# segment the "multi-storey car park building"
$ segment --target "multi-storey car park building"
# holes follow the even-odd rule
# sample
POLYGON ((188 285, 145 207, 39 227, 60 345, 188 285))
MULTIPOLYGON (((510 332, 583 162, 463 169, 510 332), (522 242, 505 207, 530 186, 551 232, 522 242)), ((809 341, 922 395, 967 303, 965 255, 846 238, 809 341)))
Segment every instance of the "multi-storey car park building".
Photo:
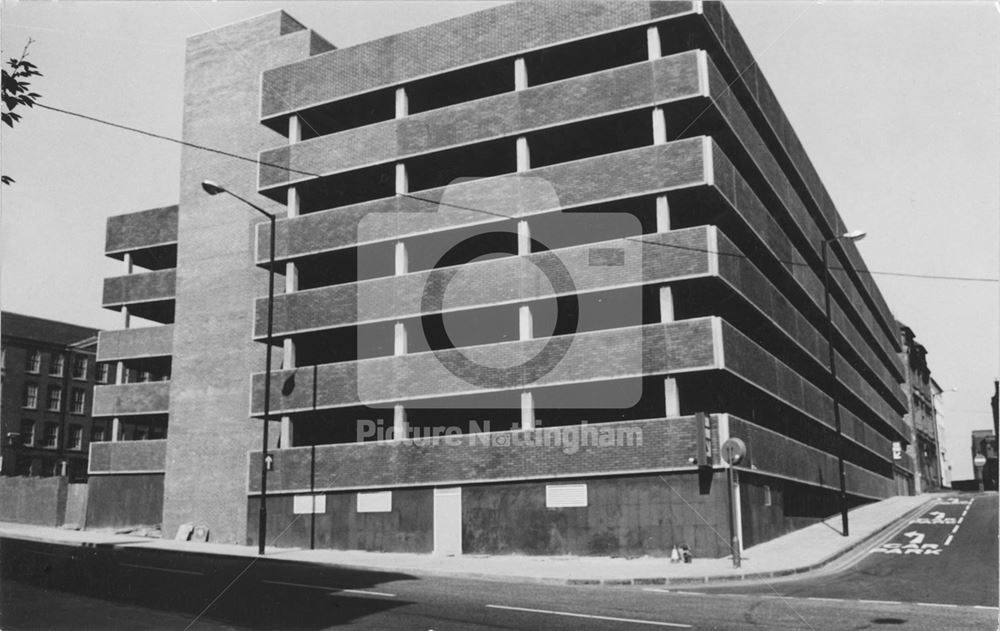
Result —
POLYGON ((892 442, 910 443, 896 323, 852 242, 830 243, 832 311, 837 384, 830 387, 821 246, 847 229, 723 5, 697 2, 550 2, 507 5, 339 50, 280 11, 189 38, 185 84, 184 141, 230 154, 183 149, 179 205, 109 219, 107 254, 125 260, 130 274, 106 281, 104 305, 160 324, 101 333, 98 359, 155 366, 169 381, 107 385, 96 392, 95 415, 162 424, 164 440, 106 442, 92 447, 90 506, 116 513, 106 521, 161 522, 168 537, 184 523, 205 524, 214 540, 254 543, 259 502, 269 255, 269 224, 236 196, 204 194, 207 179, 277 215, 275 269, 280 274, 273 318, 272 446, 267 497, 269 529, 277 545, 457 553, 665 553, 682 543, 701 555, 727 555, 727 492, 719 445, 732 436, 745 441, 736 513, 745 546, 837 512, 839 446, 843 447, 847 495, 854 505, 898 492, 892 442), (709 467, 698 468, 698 412, 709 413, 709 467), (837 440, 833 396, 839 401, 844 442, 837 440))

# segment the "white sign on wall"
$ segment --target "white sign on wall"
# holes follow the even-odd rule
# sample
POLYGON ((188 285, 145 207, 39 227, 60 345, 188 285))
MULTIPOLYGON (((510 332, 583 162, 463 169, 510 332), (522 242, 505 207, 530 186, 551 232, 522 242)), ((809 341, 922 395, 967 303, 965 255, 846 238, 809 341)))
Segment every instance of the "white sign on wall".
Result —
POLYGON ((293 514, 322 514, 326 512, 326 496, 322 494, 317 495, 295 495, 293 498, 293 514))
POLYGON ((584 507, 588 506, 588 493, 587 484, 565 484, 563 485, 546 485, 546 507, 551 508, 576 507, 584 507))
POLYGON ((895 440, 892 444, 892 452, 893 460, 900 460, 902 456, 902 443, 895 440))
POLYGON ((392 491, 381 491, 379 492, 359 492, 357 495, 357 513, 392 512, 392 491))

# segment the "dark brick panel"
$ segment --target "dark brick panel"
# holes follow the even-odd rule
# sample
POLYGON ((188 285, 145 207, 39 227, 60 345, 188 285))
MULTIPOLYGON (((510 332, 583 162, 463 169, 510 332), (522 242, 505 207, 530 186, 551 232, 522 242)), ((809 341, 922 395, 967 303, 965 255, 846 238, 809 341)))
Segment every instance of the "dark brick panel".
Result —
POLYGON ((161 472, 165 471, 166 440, 144 440, 140 441, 99 442, 90 444, 90 459, 89 470, 91 474, 140 472, 161 472))
POLYGON ((266 188, 309 177, 288 170, 324 175, 347 170, 374 163, 390 162, 442 148, 511 136, 525 131, 563 124, 567 121, 597 117, 611 112, 652 107, 656 103, 700 95, 697 53, 693 51, 656 60, 583 76, 564 81, 468 102, 396 120, 391 120, 261 152, 260 188, 266 188), (263 163, 280 165, 287 168, 268 167, 263 163))
POLYGON ((176 287, 176 273, 174 269, 161 270, 108 278, 104 279, 102 306, 108 308, 134 303, 174 299, 176 287))
POLYGON ((702 494, 697 473, 693 472, 580 480, 588 485, 588 507, 547 508, 545 502, 545 482, 529 482, 498 485, 465 486, 462 490, 463 551, 467 554, 512 554, 637 556, 641 555, 668 556, 675 545, 688 545, 696 557, 718 557, 729 553, 726 539, 717 535, 728 531, 727 497, 724 472, 716 471, 706 493, 702 494))
POLYGON ((164 474, 131 474, 120 475, 92 476, 88 482, 88 492, 86 528, 121 528, 131 526, 148 526, 162 524, 164 474))
MULTIPOLYGON (((399 552, 428 553, 433 551, 433 490, 429 488, 417 489, 393 489, 392 494, 392 511, 383 513, 358 513, 357 508, 357 492, 326 493, 326 512, 314 515, 294 515, 292 495, 269 495, 267 501, 268 533, 281 536, 267 545, 306 548, 360 550, 379 552, 399 552)), ((257 546, 259 497, 251 497, 248 502, 247 523, 248 545, 257 546)))
MULTIPOLYGON (((438 206, 447 191, 446 202, 468 208, 493 210, 505 216, 520 217, 609 200, 642 196, 670 189, 704 184, 704 138, 698 137, 535 169, 525 176, 503 176, 421 191, 417 196, 405 197, 396 196, 280 220, 276 223, 276 258, 280 260, 352 246, 358 242, 358 225, 367 215, 375 213, 421 213, 429 215, 421 229, 443 229, 483 222, 483 213, 452 206, 438 206), (552 196, 536 194, 539 179, 551 187, 559 204, 551 205, 552 196)), ((266 228, 258 231, 257 263, 266 264, 268 260, 268 232, 266 228)), ((386 226, 383 234, 369 235, 370 240, 393 240, 406 233, 386 226)))
MULTIPOLYGON (((382 278, 360 284, 338 285, 277 296, 274 305, 274 334, 281 335, 297 331, 342 326, 360 321, 375 321, 415 316, 422 313, 421 302, 430 272, 417 272, 400 277, 382 278), (359 308, 357 293, 363 291, 365 297, 359 308)), ((634 240, 619 240, 602 243, 600 247, 620 248, 628 255, 641 256, 642 276, 629 270, 637 269, 628 260, 624 266, 591 267, 588 263, 588 257, 595 244, 559 250, 556 254, 569 270, 588 270, 583 274, 573 274, 574 286, 578 292, 667 281, 676 278, 707 274, 710 269, 707 226, 641 237, 648 245, 634 240)), ((509 257, 481 262, 467 268, 448 285, 449 295, 456 297, 447 304, 452 308, 480 306, 551 295, 551 285, 544 281, 544 273, 534 262, 552 254, 536 254, 522 257, 509 257)), ((267 297, 257 299, 255 335, 259 338, 267 334, 267 297)))
POLYGON ((172 353, 173 331, 173 324, 166 325, 107 331, 101 331, 98 340, 97 361, 101 362, 144 357, 161 357, 168 356, 172 353))
POLYGON ((109 253, 136 250, 176 242, 178 225, 178 205, 170 206, 110 217, 107 221, 106 228, 105 251, 109 253))
POLYGON ((727 322, 722 321, 722 340, 725 356, 725 368, 735 374, 825 425, 832 427, 832 407, 829 397, 727 322))
MULTIPOLYGON (((698 319, 577 334, 561 359, 555 362, 551 371, 541 376, 512 371, 496 389, 511 390, 529 385, 541 386, 597 380, 608 380, 714 368, 712 318, 698 319), (635 356, 641 352, 641 363, 635 356)), ((426 352, 278 371, 272 378, 271 413, 350 406, 360 403, 359 374, 365 379, 364 384, 381 384, 375 401, 368 397, 367 403, 403 401, 414 398, 438 395, 451 396, 489 391, 451 373, 441 361, 457 357, 459 352, 473 353, 473 347, 436 352, 426 352)), ((542 363, 560 351, 557 344, 549 345, 549 338, 488 345, 497 366, 518 366, 537 356, 542 363)), ((253 415, 262 415, 264 374, 253 375, 253 415)))
POLYGON ((40 525, 54 527, 62 525, 67 499, 67 478, 59 477, 24 477, 2 476, 0 480, 0 521, 40 525))
MULTIPOLYGON (((689 459, 696 453, 694 416, 677 418, 595 424, 584 427, 539 429, 532 432, 497 432, 446 437, 293 448, 273 451, 274 467, 269 476, 268 489, 277 492, 302 492, 309 489, 339 489, 356 487, 389 488, 399 485, 442 484, 517 478, 546 478, 563 476, 665 469, 690 466, 689 459), (609 444, 616 436, 618 445, 609 444)), ((260 457, 259 451, 250 458, 249 491, 258 494, 260 457)))
POLYGON ((116 416, 168 412, 170 407, 170 381, 134 383, 129 384, 96 386, 94 390, 93 416, 116 416))
MULTIPOLYGON (((747 445, 747 458, 738 465, 742 468, 751 469, 762 474, 774 474, 809 484, 839 489, 839 475, 836 457, 798 442, 739 418, 729 416, 729 436, 742 439, 747 445)), ((847 489, 849 493, 871 497, 882 498, 892 495, 893 481, 847 462, 845 466, 852 472, 847 476, 847 489)))
MULTIPOLYGON (((487 10, 309 58, 303 61, 271 69, 264 73, 260 110, 263 117, 304 107, 466 65, 605 31, 640 24, 651 19, 649 3, 573 2, 518 3, 487 10)), ((657 18, 692 10, 692 2, 663 2, 656 5, 657 18)))

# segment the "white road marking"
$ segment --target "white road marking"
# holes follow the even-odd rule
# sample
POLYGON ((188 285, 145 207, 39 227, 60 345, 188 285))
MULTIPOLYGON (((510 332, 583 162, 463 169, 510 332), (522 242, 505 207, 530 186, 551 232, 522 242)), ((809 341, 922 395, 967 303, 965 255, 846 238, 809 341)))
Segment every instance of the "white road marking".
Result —
POLYGON ((857 602, 860 602, 876 604, 891 604, 898 605, 905 604, 901 601, 873 600, 865 599, 858 599, 857 602))
POLYGON ((964 513, 963 516, 959 518, 958 519, 956 523, 959 524, 961 524, 964 519, 964 513))
POLYGON ((602 616, 598 615, 528 608, 509 606, 486 604, 487 608, 553 615, 619 622, 623 622, 675 628, 695 628, 691 625, 647 620, 602 616))
POLYGON ((921 606, 938 607, 943 607, 956 608, 960 606, 956 604, 940 603, 926 603, 918 602, 913 604, 921 606))
POLYGON ((951 542, 953 538, 954 535, 953 534, 949 534, 945 541, 943 545, 946 546, 948 546, 951 542))
POLYGON ((653 592, 675 594, 686 595, 703 596, 707 596, 708 594, 700 592, 687 591, 679 590, 674 590, 655 588, 644 588, 643 592, 644 591, 648 591, 653 592))
POLYGON ((953 529, 952 528, 951 534, 956 534, 960 527, 957 523, 953 529))
POLYGON ((370 591, 326 586, 277 581, 267 580, 263 580, 264 583, 298 587, 321 590, 329 592, 336 592, 340 593, 344 592, 365 595, 370 595, 388 597, 396 597, 396 594, 384 592, 370 591))
POLYGON ((122 563, 121 565, 130 567, 164 572, 191 575, 204 575, 204 573, 195 571, 183 570, 151 566, 138 564, 122 563))

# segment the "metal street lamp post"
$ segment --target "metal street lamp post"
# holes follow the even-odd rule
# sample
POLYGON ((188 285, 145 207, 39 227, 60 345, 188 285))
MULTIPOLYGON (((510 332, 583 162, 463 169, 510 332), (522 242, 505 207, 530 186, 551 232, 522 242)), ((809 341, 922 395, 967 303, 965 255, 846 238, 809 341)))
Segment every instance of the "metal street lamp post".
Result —
POLYGON ((267 516, 266 503, 268 464, 269 459, 268 436, 270 416, 270 409, 273 320, 275 260, 275 215, 254 204, 248 200, 207 179, 201 185, 204 191, 210 195, 225 193, 241 201, 268 218, 270 225, 269 269, 266 350, 266 360, 262 445, 261 476, 261 494, 259 508, 258 537, 258 555, 265 555, 266 525, 267 516))
POLYGON ((853 231, 833 238, 824 240, 822 244, 822 262, 824 273, 825 312, 827 324, 827 333, 829 368, 830 379, 829 384, 829 393, 833 401, 835 426, 838 441, 837 450, 839 481, 839 501, 842 520, 842 533, 845 537, 849 535, 847 498, 846 491, 846 480, 844 464, 844 443, 837 392, 838 388, 837 383, 834 342, 834 328, 831 312, 831 297, 830 288, 831 274, 828 259, 829 244, 839 240, 857 241, 863 239, 867 233, 860 231, 853 231))

